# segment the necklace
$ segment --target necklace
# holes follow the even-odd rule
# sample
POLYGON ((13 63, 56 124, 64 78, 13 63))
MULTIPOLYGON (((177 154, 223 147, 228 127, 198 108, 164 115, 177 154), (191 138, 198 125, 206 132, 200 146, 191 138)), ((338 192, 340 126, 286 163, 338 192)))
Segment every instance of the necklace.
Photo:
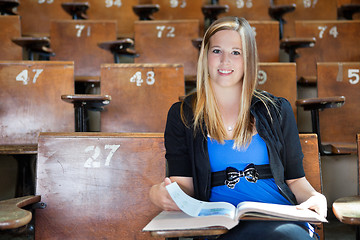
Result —
POLYGON ((227 129, 228 131, 232 131, 233 129, 233 127, 232 126, 228 126, 227 129))

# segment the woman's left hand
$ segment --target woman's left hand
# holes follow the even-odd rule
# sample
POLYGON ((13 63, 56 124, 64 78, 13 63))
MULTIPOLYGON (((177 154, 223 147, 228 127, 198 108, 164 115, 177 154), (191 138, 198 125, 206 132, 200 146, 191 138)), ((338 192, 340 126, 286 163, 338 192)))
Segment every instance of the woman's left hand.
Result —
POLYGON ((319 214, 320 215, 326 218, 327 214, 327 201, 325 196, 319 193, 317 194, 312 196, 302 203, 298 205, 297 206, 298 209, 309 209, 313 210, 319 214))

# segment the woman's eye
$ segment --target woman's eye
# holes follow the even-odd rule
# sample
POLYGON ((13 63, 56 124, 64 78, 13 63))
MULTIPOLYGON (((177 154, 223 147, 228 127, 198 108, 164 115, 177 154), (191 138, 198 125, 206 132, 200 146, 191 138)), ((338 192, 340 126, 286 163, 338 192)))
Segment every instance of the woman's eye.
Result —
POLYGON ((214 49, 212 52, 216 54, 221 52, 220 51, 219 49, 218 49, 214 49))
POLYGON ((233 55, 240 55, 241 54, 240 51, 233 51, 233 55))

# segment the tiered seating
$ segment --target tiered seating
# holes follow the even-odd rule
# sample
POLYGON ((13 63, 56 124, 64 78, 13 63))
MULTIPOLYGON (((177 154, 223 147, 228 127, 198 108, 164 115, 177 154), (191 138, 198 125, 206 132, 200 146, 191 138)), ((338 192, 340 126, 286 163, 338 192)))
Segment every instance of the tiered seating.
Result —
POLYGON ((20 17, 18 16, 0 16, 0 28, 2 32, 0 36, 0 43, 1 41, 0 48, 0 60, 22 60, 22 49, 13 42, 12 43, 12 38, 16 38, 21 36, 20 17))
POLYGON ((101 115, 101 132, 164 132, 167 115, 167 113, 172 104, 176 102, 180 96, 185 95, 184 84, 184 69, 182 65, 176 64, 103 64, 101 68, 101 92, 111 95, 112 99, 111 103, 101 115))
POLYGON ((218 0, 219 5, 228 5, 229 7, 228 11, 222 15, 227 16, 234 16, 243 17, 248 20, 265 21, 263 20, 267 21, 271 20, 271 18, 268 12, 269 7, 271 6, 271 1, 269 0, 242 0, 238 1, 228 0, 218 0))
POLYGON ((103 133, 42 133, 39 137, 39 141, 37 169, 37 183, 36 194, 41 195, 43 202, 48 206, 44 209, 36 210, 35 227, 36 238, 47 239, 54 237, 58 239, 120 239, 153 239, 148 233, 141 233, 141 229, 161 210, 149 203, 148 193, 151 186, 163 180, 165 176, 165 152, 163 140, 163 134, 143 134, 131 133, 127 134, 103 133))

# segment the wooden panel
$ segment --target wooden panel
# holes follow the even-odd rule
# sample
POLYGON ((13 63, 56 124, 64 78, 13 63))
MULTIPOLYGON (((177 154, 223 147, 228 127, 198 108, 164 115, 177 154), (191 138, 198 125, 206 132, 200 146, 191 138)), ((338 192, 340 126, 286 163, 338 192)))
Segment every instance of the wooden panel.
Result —
POLYGON ((356 134, 360 132, 360 110, 359 106, 360 98, 360 80, 359 82, 360 74, 360 62, 352 63, 318 63, 317 67, 318 75, 318 97, 341 96, 345 96, 345 104, 340 108, 327 109, 319 113, 320 117, 320 127, 322 142, 330 142, 349 143, 356 144, 356 134))
POLYGON ((271 0, 242 0, 238 1, 230 0, 219 0, 219 5, 227 5, 229 6, 229 10, 228 12, 223 14, 222 16, 234 16, 243 17, 248 20, 271 20, 271 18, 269 14, 268 15, 268 10, 271 4, 271 0))
POLYGON ((296 21, 296 33, 297 37, 316 37, 316 43, 314 48, 306 48, 298 50, 300 57, 296 59, 298 77, 305 76, 316 76, 316 63, 319 62, 360 61, 360 48, 358 47, 360 36, 360 20, 354 20, 352 21, 296 21))
POLYGON ((48 206, 44 209, 36 210, 36 230, 35 234, 37 239, 137 239, 141 240, 152 239, 149 233, 141 232, 142 228, 161 210, 151 203, 148 194, 151 186, 162 181, 165 176, 165 150, 163 140, 163 134, 121 134, 99 133, 63 133, 53 134, 45 133, 40 135, 37 168, 37 194, 41 194, 43 202, 48 206))
POLYGON ((0 60, 22 60, 22 48, 14 43, 13 43, 11 39, 14 38, 21 37, 20 18, 19 16, 0 16, 0 27, 1 31, 0 40, 1 44, 0 45, 0 60))
POLYGON ((167 115, 167 113, 172 104, 178 101, 179 97, 185 95, 183 65, 135 64, 103 64, 101 70, 101 92, 112 96, 111 104, 107 106, 105 111, 101 113, 101 131, 106 132, 164 132, 167 115))
POLYGON ((283 5, 296 4, 296 8, 294 12, 287 13, 283 16, 286 22, 284 25, 284 37, 293 37, 296 35, 295 30, 295 21, 300 20, 337 20, 337 7, 336 0, 274 0, 275 5, 283 5))
POLYGON ((74 2, 88 2, 90 6, 87 12, 87 14, 90 20, 116 20, 117 24, 117 34, 122 37, 133 37, 134 29, 134 21, 138 20, 138 18, 132 9, 133 5, 137 5, 139 1, 137 0, 101 0, 103 1, 95 0, 74 0, 74 2))
POLYGON ((73 78, 74 68, 73 63, 69 62, 57 62, 17 61, 19 62, 0 61, 0 100, 2 104, 0 106, 0 120, 1 124, 0 131, 1 136, 0 141, 0 145, 13 144, 36 144, 38 133, 42 131, 74 131, 74 112, 73 108, 70 104, 64 103, 61 99, 61 94, 74 93, 74 82, 73 78))
POLYGON ((295 117, 297 114, 296 102, 297 96, 297 91, 296 68, 296 63, 259 63, 258 82, 258 88, 266 91, 276 96, 285 98, 291 103, 295 117))
POLYGON ((196 68, 198 56, 198 50, 192 44, 191 40, 199 37, 199 20, 170 20, 168 21, 139 21, 135 22, 135 49, 140 56, 134 59, 135 63, 157 63, 180 64, 184 64, 184 71, 185 75, 196 75, 196 68))
POLYGON ((258 51, 259 61, 264 62, 279 62, 279 48, 280 44, 279 39, 279 23, 275 21, 249 21, 249 23, 254 30, 256 34, 256 39, 257 47, 258 51))
POLYGON ((50 59, 55 60, 66 60, 75 62, 75 77, 86 76, 100 76, 100 65, 103 63, 111 63, 114 61, 113 56, 110 52, 100 48, 97 44, 101 42, 116 40, 116 21, 104 20, 64 20, 60 21, 51 21, 51 46, 55 53, 55 56, 50 59))
POLYGON ((204 26, 204 16, 201 9, 203 5, 208 4, 208 0, 199 0, 195 1, 187 0, 152 0, 152 4, 158 4, 160 7, 159 11, 153 14, 153 15, 156 20, 166 20, 189 19, 197 19, 199 22, 200 32, 203 32, 204 26))
POLYGON ((50 20, 56 20, 65 19, 70 20, 71 16, 64 11, 61 6, 62 3, 69 2, 69 0, 21 0, 18 8, 18 12, 21 17, 21 26, 23 35, 40 36, 49 36, 50 32, 50 20))

